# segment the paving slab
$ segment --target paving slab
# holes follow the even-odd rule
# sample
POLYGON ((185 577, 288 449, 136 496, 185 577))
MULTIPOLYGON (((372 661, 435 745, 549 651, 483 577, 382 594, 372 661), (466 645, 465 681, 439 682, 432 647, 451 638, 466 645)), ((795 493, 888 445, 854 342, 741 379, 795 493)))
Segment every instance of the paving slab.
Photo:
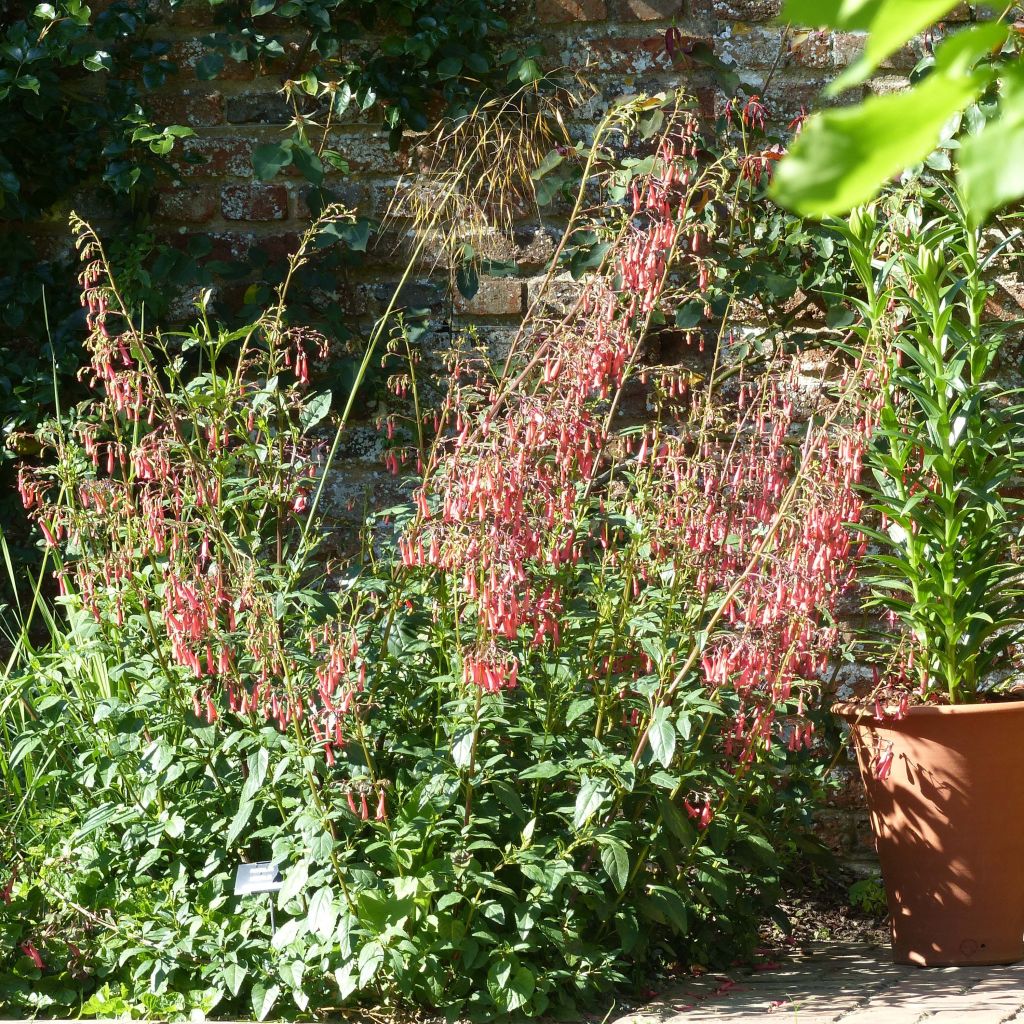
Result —
POLYGON ((1024 1024, 1024 964, 988 967, 924 968, 892 964, 888 948, 824 943, 796 952, 779 953, 757 968, 739 968, 724 974, 678 982, 648 1005, 616 1018, 616 1024, 794 1024, 1024 1024))

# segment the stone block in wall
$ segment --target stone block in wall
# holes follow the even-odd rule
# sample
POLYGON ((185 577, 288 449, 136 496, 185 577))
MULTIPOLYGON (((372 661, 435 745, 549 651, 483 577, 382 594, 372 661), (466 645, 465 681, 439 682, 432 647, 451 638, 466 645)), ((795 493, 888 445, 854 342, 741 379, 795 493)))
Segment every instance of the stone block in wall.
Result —
POLYGON ((720 36, 716 46, 716 53, 743 76, 744 72, 755 71, 772 67, 783 57, 787 56, 788 44, 784 37, 784 29, 778 26, 751 26, 739 24, 732 27, 731 31, 720 36))
POLYGON ((406 282, 397 293, 398 281, 363 282, 355 287, 353 297, 354 311, 376 317, 382 315, 394 299, 395 309, 429 310, 436 314, 441 313, 445 304, 446 289, 440 281, 412 280, 406 282))
POLYGON ((789 56, 795 64, 814 69, 833 68, 836 58, 832 33, 815 29, 814 31, 796 33, 789 39, 789 56))
POLYGON ((864 791, 858 769, 855 765, 846 765, 838 764, 831 770, 830 779, 836 786, 830 791, 826 801, 829 808, 839 810, 858 810, 864 807, 864 791))
POLYGON ((903 91, 910 86, 910 80, 904 75, 874 75, 866 84, 866 90, 873 95, 880 96, 887 95, 903 91))
POLYGON ((584 282, 573 279, 569 272, 564 272, 557 275, 549 281, 545 275, 530 279, 527 283, 527 307, 558 315, 567 313, 583 292, 584 282))
POLYGON ((189 224, 198 224, 207 222, 220 211, 220 196, 216 189, 192 185, 187 187, 166 187, 157 195, 156 216, 161 219, 189 224))
MULTIPOLYGON (((559 58, 568 63, 573 56, 581 62, 588 61, 592 66, 593 72, 630 77, 656 71, 673 71, 673 62, 666 52, 664 35, 660 31, 644 37, 611 35, 587 38, 573 38, 568 46, 562 47, 559 58)), ((684 54, 688 43, 700 41, 685 37, 678 42, 678 50, 684 54)))
POLYGON ((386 133, 369 130, 342 130, 331 133, 328 142, 329 148, 337 152, 348 162, 350 170, 355 172, 392 173, 405 169, 408 159, 404 153, 391 150, 386 133))
POLYGON ((523 284, 518 278, 494 278, 482 277, 476 294, 469 300, 457 292, 454 301, 456 311, 461 314, 480 316, 519 316, 523 311, 523 284))
MULTIPOLYGON (((208 0, 181 0, 167 15, 167 24, 174 27, 180 27, 193 28, 211 25, 213 21, 213 10, 208 0)), ((95 4, 91 5, 95 8, 95 4)))
POLYGON ((752 22, 761 22, 771 20, 779 15, 783 0, 712 0, 712 13, 717 18, 728 20, 752 22))
POLYGON ((228 185, 221 190, 221 212, 225 219, 236 221, 271 221, 287 219, 288 214, 288 191, 284 185, 275 183, 245 183, 228 185))
POLYGON ((825 846, 838 856, 842 857, 848 854, 857 847, 857 835, 856 816, 846 811, 824 810, 814 814, 814 834, 825 846))
POLYGON ((170 154, 169 161, 182 178, 203 177, 252 177, 251 153, 255 145, 262 141, 248 136, 222 136, 198 135, 182 140, 170 154))
POLYGON ((675 19, 683 14, 684 8, 683 0, 611 0, 610 15, 612 20, 625 22, 634 21, 651 21, 675 19))
POLYGON ((195 128, 216 126, 223 123, 225 104, 224 97, 220 91, 207 89, 173 88, 151 96, 149 103, 150 108, 158 122, 169 124, 180 124, 195 128))
POLYGON ((536 0, 536 15, 538 20, 544 23, 571 23, 583 21, 603 21, 609 16, 605 0, 536 0))
POLYGON ((559 240, 559 234, 555 229, 532 225, 521 225, 514 230, 513 237, 515 248, 514 258, 519 267, 534 268, 545 267, 553 256, 559 240))
POLYGON ((292 118, 292 112, 287 101, 279 90, 266 91, 260 90, 243 92, 227 97, 225 103, 225 119, 232 124, 288 124, 292 118))

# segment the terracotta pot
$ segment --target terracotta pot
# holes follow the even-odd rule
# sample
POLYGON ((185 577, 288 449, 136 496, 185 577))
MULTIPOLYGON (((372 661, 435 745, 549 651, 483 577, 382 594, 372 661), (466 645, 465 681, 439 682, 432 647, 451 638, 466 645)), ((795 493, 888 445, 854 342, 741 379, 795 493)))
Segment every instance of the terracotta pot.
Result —
POLYGON ((878 722, 870 711, 849 705, 835 705, 834 712, 851 724, 877 846, 891 917, 894 961, 924 966, 1013 963, 1024 959, 1024 702, 913 708, 903 720, 878 722), (891 774, 879 781, 872 764, 875 753, 892 749, 891 774))

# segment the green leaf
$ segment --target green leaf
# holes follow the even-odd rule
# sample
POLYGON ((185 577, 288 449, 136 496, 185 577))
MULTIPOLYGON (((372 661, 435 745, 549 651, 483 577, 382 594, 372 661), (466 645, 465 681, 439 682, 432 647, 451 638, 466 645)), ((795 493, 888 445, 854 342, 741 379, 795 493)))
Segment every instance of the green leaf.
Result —
POLYGON ((231 847, 243 831, 252 815, 254 808, 254 803, 250 800, 242 803, 238 808, 231 822, 224 842, 226 847, 231 847))
POLYGON ((455 57, 447 57, 438 62, 436 70, 439 78, 443 80, 455 77, 462 71, 463 63, 462 59, 455 57))
POLYGON ((551 149, 544 157, 536 169, 531 172, 531 177, 535 180, 539 180, 564 161, 564 156, 560 153, 558 149, 551 149))
POLYGON ((327 416, 330 410, 332 401, 332 395, 329 391, 313 395, 304 403, 299 414, 299 423, 303 432, 307 431, 320 422, 327 416))
POLYGON ((196 78, 202 81, 206 81, 214 79, 224 67, 225 59, 223 55, 218 53, 212 53, 205 56, 196 63, 195 70, 196 78))
POLYGON ((1018 65, 1004 70, 998 118, 988 122, 978 134, 963 139, 957 159, 959 180, 962 186, 970 220, 976 226, 983 224, 991 212, 1024 195, 1024 75, 1018 65))
POLYGON ((251 1005, 258 1021, 265 1020, 273 1008, 280 994, 280 986, 274 985, 267 987, 262 984, 258 983, 253 986, 251 993, 251 1005))
POLYGON ((513 1011, 519 1009, 525 1005, 533 995, 535 987, 535 981, 534 976, 530 970, 524 966, 520 966, 513 974, 508 985, 508 992, 510 997, 507 1002, 508 1010, 513 1011))
POLYGON ((269 753, 265 748, 261 748, 248 757, 247 762, 248 776, 244 784, 240 801, 243 805, 251 802, 263 784, 267 773, 269 762, 269 753))
POLYGON ((292 147, 287 141, 285 143, 268 143, 257 146, 253 152, 252 161, 256 177, 264 181, 272 180, 281 170, 292 162, 292 147))
POLYGON ((308 879, 308 862, 304 859, 297 862, 286 875, 281 889, 277 892, 277 900, 278 906, 283 908, 288 901, 299 894, 304 888, 308 879))
POLYGON ((227 988, 232 996, 237 996, 247 973, 247 968, 241 964, 235 963, 227 965, 222 972, 222 977, 227 988))
POLYGON ((250 7, 250 13, 252 17, 258 17, 266 14, 272 11, 276 5, 276 0, 252 0, 250 7))
POLYGON ((675 751, 677 734, 671 719, 670 709, 663 707, 658 707, 652 717, 648 732, 648 741, 653 755, 666 768, 670 767, 675 751))
POLYGON ((846 31, 864 31, 868 33, 862 56, 833 81, 826 92, 831 95, 864 81, 882 61, 957 5, 960 0, 786 0, 780 17, 791 24, 808 27, 824 27, 846 31))
POLYGON ((315 893, 310 902, 307 918, 307 925, 310 931, 325 940, 330 937, 337 921, 338 911, 334 901, 333 892, 328 886, 324 886, 315 893))
POLYGON ((675 326, 685 329, 691 329, 697 327, 703 319, 705 306, 703 302, 697 301, 692 301, 680 307, 676 310, 675 317, 675 326))
POLYGON ((882 185, 909 165, 924 159, 935 147, 949 118, 983 91, 988 76, 981 71, 953 73, 934 73, 912 90, 871 98, 856 107, 831 110, 811 116, 788 156, 779 163, 769 194, 776 202, 804 215, 818 217, 841 214, 872 199, 882 185))
POLYGON ((460 294, 467 300, 472 300, 479 290, 479 278, 476 267, 472 262, 467 261, 460 266, 456 274, 456 285, 460 294))
POLYGON ((313 185, 318 187, 323 183, 325 176, 324 166, 317 154, 305 143, 296 142, 291 148, 293 164, 303 177, 313 185))
POLYGON ((366 252, 372 222, 365 218, 359 218, 353 222, 341 221, 328 223, 322 228, 317 236, 316 243, 318 248, 326 248, 340 241, 345 243, 353 250, 366 252))
POLYGON ((617 840, 606 838, 602 841, 601 856, 602 865, 616 889, 620 893, 624 892, 626 884, 628 880, 630 863, 627 848, 617 840))
POLYGON ((606 783, 602 780, 584 777, 575 805, 573 821, 573 826, 579 831, 599 810, 608 791, 606 783))

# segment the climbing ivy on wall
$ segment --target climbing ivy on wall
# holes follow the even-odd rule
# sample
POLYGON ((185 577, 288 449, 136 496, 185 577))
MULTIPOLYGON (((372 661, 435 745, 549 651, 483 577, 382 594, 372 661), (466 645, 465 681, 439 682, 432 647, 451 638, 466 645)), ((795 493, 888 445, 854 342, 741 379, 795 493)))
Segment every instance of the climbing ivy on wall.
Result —
MULTIPOLYGON (((352 115, 385 125, 396 148, 405 129, 422 130, 446 115, 458 115, 484 95, 540 76, 534 53, 507 49, 506 5, 492 0, 247 0, 177 0, 158 6, 135 0, 89 5, 81 0, 56 0, 46 3, 0 0, 0 229, 9 226, 0 259, 0 466, 12 459, 42 413, 54 410, 54 383, 71 395, 84 323, 76 306, 70 256, 58 256, 68 209, 83 202, 96 204, 124 225, 113 255, 131 284, 129 299, 149 316, 164 316, 173 283, 206 285, 214 272, 231 281, 253 273, 272 280, 265 266, 212 258, 209 243, 194 237, 183 252, 156 241, 148 223, 156 192, 190 127, 163 123, 154 113, 154 90, 183 88, 230 72, 239 61, 279 78, 294 113, 290 131, 278 141, 253 148, 252 161, 256 177, 266 181, 291 165, 318 191, 327 173, 347 172, 346 156, 327 145, 332 124, 352 115), (167 27, 185 5, 202 16, 209 13, 210 31, 198 37, 203 51, 193 70, 176 65, 167 27)), ((340 250, 366 248, 366 224, 358 224, 340 250)), ((321 192, 309 201, 314 209, 327 198, 321 192)))

